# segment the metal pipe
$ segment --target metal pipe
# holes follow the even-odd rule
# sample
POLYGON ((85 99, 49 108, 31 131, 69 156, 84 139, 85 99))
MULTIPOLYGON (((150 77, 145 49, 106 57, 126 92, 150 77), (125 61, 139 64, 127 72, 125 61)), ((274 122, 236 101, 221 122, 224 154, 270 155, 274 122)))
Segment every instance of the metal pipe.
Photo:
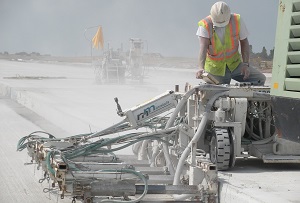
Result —
POLYGON ((91 182, 90 184, 91 190, 90 188, 91 196, 114 196, 112 197, 121 196, 125 196, 123 195, 131 196, 135 195, 136 191, 135 184, 135 180, 126 180, 106 179, 102 179, 104 180, 99 180, 91 182))
MULTIPOLYGON (((148 189, 148 184, 147 180, 144 175, 139 172, 133 170, 127 169, 123 169, 119 171, 121 172, 130 173, 135 175, 141 179, 144 183, 144 190, 141 196, 140 196, 136 199, 128 201, 125 202, 129 203, 133 203, 140 202, 140 200, 142 200, 147 193, 148 189)), ((113 202, 117 203, 121 202, 121 203, 125 201, 106 200, 102 200, 101 202, 113 202)), ((114 172, 114 170, 111 170, 111 172, 114 172)))

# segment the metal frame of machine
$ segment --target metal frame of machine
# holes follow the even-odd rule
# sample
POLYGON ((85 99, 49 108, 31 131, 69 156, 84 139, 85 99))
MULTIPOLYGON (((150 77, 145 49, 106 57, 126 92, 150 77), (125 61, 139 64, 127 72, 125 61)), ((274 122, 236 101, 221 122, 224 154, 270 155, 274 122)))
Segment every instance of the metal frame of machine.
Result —
POLYGON ((205 152, 197 150, 197 138, 200 134, 192 139, 187 147, 179 146, 171 150, 171 145, 178 145, 179 135, 185 140, 189 140, 193 129, 184 122, 184 115, 178 117, 178 111, 182 111, 189 97, 194 95, 194 89, 185 94, 171 91, 162 94, 145 103, 124 111, 122 111, 117 99, 115 99, 118 105, 118 114, 126 118, 120 122, 99 132, 73 136, 66 138, 55 138, 52 134, 47 138, 41 136, 39 131, 22 138, 17 145, 19 151, 27 148, 29 155, 32 159, 32 163, 36 163, 44 172, 44 177, 49 177, 52 182, 52 186, 60 191, 61 198, 68 196, 86 202, 112 201, 117 202, 127 200, 127 202, 139 202, 146 196, 150 194, 165 194, 174 201, 179 201, 195 199, 205 202, 217 202, 218 184, 216 167, 204 156, 205 152), (116 156, 113 152, 134 144, 133 149, 138 148, 139 153, 146 150, 140 147, 145 146, 150 150, 150 144, 157 150, 147 151, 148 155, 153 154, 150 159, 155 160, 155 166, 150 167, 150 163, 140 160, 135 163, 121 156, 116 156), (138 198, 132 200, 132 196, 142 193, 138 198), (166 159, 167 165, 161 160, 162 154, 166 159), (144 166, 144 170, 137 170, 140 165, 144 166), (182 152, 186 155, 184 159, 180 159, 182 152), (122 134, 116 138, 115 134, 122 134), (170 151, 171 153, 164 152, 164 150, 170 151), (178 166, 173 167, 178 161, 178 166), (167 116, 173 110, 171 116, 167 116))
POLYGON ((173 201, 194 200, 199 200, 203 202, 218 202, 218 191, 217 170, 226 170, 234 166, 236 157, 246 157, 255 156, 261 158, 267 162, 274 160, 278 162, 298 162, 300 156, 294 156, 286 159, 274 151, 278 143, 274 131, 272 111, 270 104, 269 88, 263 87, 200 84, 183 93, 168 91, 144 103, 123 111, 116 97, 118 115, 125 117, 122 121, 99 132, 73 136, 65 138, 56 138, 51 135, 45 138, 34 133, 21 139, 18 144, 19 151, 27 148, 29 156, 44 171, 45 177, 49 176, 53 183, 53 187, 58 186, 62 198, 66 195, 85 202, 113 201, 117 202, 126 200, 130 202, 142 201, 150 194, 168 194, 173 201), (114 155, 114 152, 129 146, 133 146, 133 152, 137 157, 137 161, 133 162, 127 157, 114 155), (132 196, 142 193, 138 198, 132 200, 132 196), (144 166, 143 170, 139 169, 140 165, 144 166), (163 190, 157 191, 158 186, 163 190))

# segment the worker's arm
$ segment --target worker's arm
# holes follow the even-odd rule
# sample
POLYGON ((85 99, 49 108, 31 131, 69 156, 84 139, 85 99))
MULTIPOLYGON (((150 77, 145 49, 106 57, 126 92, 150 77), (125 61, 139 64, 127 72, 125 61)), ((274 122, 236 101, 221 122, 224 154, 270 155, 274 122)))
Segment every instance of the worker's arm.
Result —
POLYGON ((209 46, 210 40, 208 38, 200 37, 199 38, 200 49, 199 52, 199 69, 196 73, 196 77, 197 79, 201 79, 202 77, 202 75, 204 71, 205 62, 207 53, 207 50, 209 46))
POLYGON ((241 52, 243 63, 242 69, 241 70, 241 74, 244 75, 244 80, 248 78, 250 74, 250 72, 248 68, 249 66, 250 52, 250 48, 249 43, 247 38, 246 38, 242 40, 240 40, 241 48, 241 52))

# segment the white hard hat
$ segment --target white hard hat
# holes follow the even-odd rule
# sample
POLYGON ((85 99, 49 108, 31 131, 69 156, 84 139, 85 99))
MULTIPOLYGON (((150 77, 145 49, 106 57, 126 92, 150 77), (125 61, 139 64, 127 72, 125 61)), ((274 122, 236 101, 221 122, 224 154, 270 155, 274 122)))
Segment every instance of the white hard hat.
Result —
POLYGON ((231 12, 229 7, 225 2, 221 1, 217 2, 211 7, 210 15, 212 19, 214 26, 219 27, 225 27, 229 22, 231 16, 231 12))

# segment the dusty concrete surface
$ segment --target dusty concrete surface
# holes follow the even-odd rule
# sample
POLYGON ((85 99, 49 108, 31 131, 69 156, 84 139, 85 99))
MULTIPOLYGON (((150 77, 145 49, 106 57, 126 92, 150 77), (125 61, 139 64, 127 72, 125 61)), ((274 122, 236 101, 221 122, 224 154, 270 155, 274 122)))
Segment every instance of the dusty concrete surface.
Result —
POLYGON ((219 178, 221 182, 221 189, 220 198, 221 202, 248 202, 246 203, 259 202, 273 203, 290 202, 295 203, 300 201, 300 164, 267 164, 256 158, 252 158, 247 160, 242 159, 238 159, 235 166, 231 171, 225 172, 219 172, 219 178))
MULTIPOLYGON (((100 130, 122 120, 116 113, 116 105, 113 98, 118 96, 119 102, 123 109, 132 107, 168 90, 172 90, 177 83, 182 91, 186 82, 196 85, 200 81, 195 79, 195 70, 149 68, 144 83, 140 84, 136 81, 128 81, 124 84, 99 85, 95 83, 93 68, 89 66, 80 66, 2 61, 0 59, 0 89, 1 127, 2 131, 0 135, 1 143, 1 168, 0 177, 4 180, 0 184, 0 202, 35 202, 50 201, 63 202, 54 195, 44 194, 42 190, 47 186, 42 186, 37 182, 42 176, 41 171, 36 171, 33 166, 23 166, 24 162, 29 161, 25 151, 16 153, 16 146, 18 139, 34 131, 42 129, 53 134, 58 137, 63 137, 71 135, 100 130)), ((227 173, 220 172, 221 187, 220 202, 300 202, 300 164, 263 164, 260 160, 252 159, 250 160, 238 160, 234 169, 227 173)), ((132 149, 128 149, 123 152, 130 154, 132 149)))
POLYGON ((26 163, 30 163, 30 160, 25 152, 21 153, 16 151, 16 144, 21 137, 34 131, 41 130, 38 126, 21 116, 20 114, 24 114, 29 115, 42 125, 43 125, 45 119, 41 119, 32 112, 29 111, 22 106, 8 99, 0 98, 0 112, 1 117, 0 128, 0 179, 1 177, 0 186, 0 202, 7 203, 27 203, 56 202, 70 202, 70 200, 60 200, 57 194, 57 191, 47 192, 43 192, 44 189, 47 190, 51 188, 49 184, 46 180, 39 184, 39 180, 43 178, 42 170, 36 170, 36 165, 23 165, 26 163))

